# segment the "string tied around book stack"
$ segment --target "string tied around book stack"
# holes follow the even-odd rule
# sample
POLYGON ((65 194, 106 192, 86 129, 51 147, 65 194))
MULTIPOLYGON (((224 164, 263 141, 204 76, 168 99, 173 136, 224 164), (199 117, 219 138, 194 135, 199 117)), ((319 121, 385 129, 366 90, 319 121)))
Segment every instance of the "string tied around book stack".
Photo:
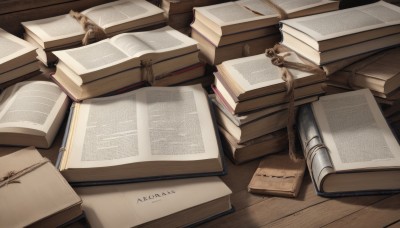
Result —
MULTIPOLYGON (((310 162, 314 156, 318 151, 322 151, 322 149, 328 150, 328 149, 325 144, 324 144, 321 139, 320 141, 310 148, 309 147, 308 149, 309 145, 313 139, 317 139, 318 141, 319 136, 316 135, 316 136, 311 137, 310 139, 305 142, 305 157, 307 162, 310 162)), ((309 165, 312 171, 312 163, 309 163, 309 165)))
POLYGON ((44 158, 40 161, 35 163, 21 170, 17 171, 9 171, 5 176, 0 179, 0 188, 9 184, 21 183, 19 179, 18 181, 18 178, 26 174, 31 172, 40 167, 48 162, 50 162, 51 161, 46 158, 44 158))
POLYGON ((153 68, 153 63, 151 59, 149 60, 141 60, 141 69, 142 81, 146 80, 152 85, 154 84, 156 79, 155 78, 153 68))
POLYGON ((324 72, 317 67, 298 62, 285 61, 285 57, 290 56, 290 53, 286 53, 283 55, 278 55, 280 46, 276 45, 272 48, 266 49, 265 55, 270 58, 272 64, 280 68, 282 73, 282 79, 285 83, 287 96, 289 101, 288 110, 287 129, 288 133, 289 149, 289 155, 291 159, 295 161, 299 161, 300 159, 299 155, 295 151, 295 133, 294 128, 295 118, 295 114, 294 99, 295 101, 294 92, 294 85, 295 81, 293 76, 289 69, 292 69, 301 71, 316 74, 320 74, 324 72))
POLYGON ((107 36, 103 30, 102 28, 92 22, 89 18, 82 14, 78 12, 71 10, 69 13, 72 17, 79 21, 85 32, 86 32, 82 40, 82 45, 86 45, 89 44, 89 41, 92 36, 97 41, 107 38, 107 36))

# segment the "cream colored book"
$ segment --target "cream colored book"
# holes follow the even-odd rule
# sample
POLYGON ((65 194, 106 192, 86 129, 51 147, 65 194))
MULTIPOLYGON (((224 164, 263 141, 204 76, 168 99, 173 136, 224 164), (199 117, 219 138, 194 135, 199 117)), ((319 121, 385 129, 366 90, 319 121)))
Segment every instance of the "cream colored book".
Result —
MULTIPOLYGON (((270 26, 279 23, 279 13, 265 1, 261 0, 240 0, 235 2, 231 2, 214 5, 203 7, 198 7, 194 8, 195 16, 195 24, 197 19, 199 20, 216 33, 221 36, 270 26)), ((285 11, 289 18, 302 16, 330 11, 338 9, 339 2, 335 1, 318 0, 306 1, 303 0, 294 2, 292 1, 286 1, 272 0, 272 2, 285 11)))
MULTIPOLYGON (((37 63, 36 59, 37 55, 35 51, 35 47, 22 39, 15 36, 0 28, 0 51, 1 49, 0 56, 0 83, 11 80, 18 77, 23 75, 22 74, 11 77, 8 75, 9 71, 15 70, 18 68, 34 62, 37 63)), ((39 69, 39 65, 36 63, 36 68, 31 71, 32 72, 39 69)))
POLYGON ((226 186, 222 180, 217 177, 204 177, 200 178, 190 178, 175 180, 169 180, 117 185, 100 186, 81 188, 76 188, 77 193, 83 198, 83 206, 87 219, 92 227, 185 227, 203 222, 209 220, 213 217, 228 213, 232 208, 230 200, 231 190, 226 186))
MULTIPOLYGON (((93 7, 81 12, 82 14, 86 16, 94 23, 102 29, 108 36, 112 36, 116 34, 150 26, 151 25, 163 23, 165 20, 162 14, 162 10, 148 2, 144 0, 120 0, 93 7)), ((78 21, 68 14, 49 18, 26 22, 22 22, 26 32, 28 34, 40 45, 42 49, 47 49, 74 43, 80 43, 85 34, 84 30, 78 21)))
POLYGON ((398 61, 400 58, 400 48, 395 48, 379 53, 357 62, 338 71, 329 77, 329 81, 335 82, 347 86, 351 86, 359 88, 368 88, 379 93, 388 94, 396 90, 400 87, 400 68, 398 61))
POLYGON ((399 44, 400 28, 400 7, 380 1, 376 3, 322 14, 305 17, 286 20, 281 21, 282 40, 282 44, 286 46, 319 65, 321 65, 356 55, 399 44))
POLYGON ((171 87, 147 87, 127 93, 109 97, 89 99, 75 105, 72 112, 71 122, 68 128, 68 134, 65 146, 65 152, 61 152, 59 169, 69 182, 94 182, 117 181, 131 179, 149 179, 166 178, 170 176, 177 176, 221 174, 224 170, 221 158, 219 145, 206 94, 203 88, 199 85, 193 86, 171 87))
POLYGON ((23 146, 34 146, 42 148, 49 148, 53 141, 63 120, 68 107, 68 97, 57 85, 51 82, 41 81, 27 81, 18 83, 13 86, 7 88, 4 92, 0 94, 0 144, 6 145, 23 146))
MULTIPOLYGON (((80 85, 103 78, 110 75, 139 67, 146 61, 151 62, 148 64, 153 64, 176 57, 187 54, 198 52, 196 41, 167 26, 163 28, 151 31, 120 34, 110 39, 105 40, 82 47, 60 51, 53 52, 60 60, 60 62, 70 69, 74 74, 68 75, 75 84, 80 85)), ((171 71, 179 69, 179 67, 172 70, 171 71)))
POLYGON ((2 202, 0 205, 0 227, 57 227, 79 216, 83 213, 81 206, 82 200, 74 191, 49 160, 43 158, 37 150, 33 147, 28 147, 6 156, 0 157, 0 173, 1 177, 0 186, 0 197, 2 202), (16 177, 9 173, 13 171, 15 175, 23 175, 16 177))
POLYGON ((301 141, 307 161, 310 173, 318 193, 327 196, 335 196, 357 194, 377 194, 400 189, 400 182, 396 181, 400 178, 400 146, 393 134, 381 112, 371 92, 367 89, 354 91, 321 97, 319 101, 312 103, 310 107, 302 107, 299 111, 299 118, 298 122, 301 141))
MULTIPOLYGON (((272 64, 270 59, 264 54, 260 54, 258 55, 235 59, 223 62, 217 66, 218 73, 218 80, 223 81, 232 93, 234 100, 241 101, 276 93, 281 92, 286 90, 285 83, 282 78, 282 73, 280 68, 272 64)), ((295 87, 300 87, 327 80, 324 73, 316 74, 289 69, 295 80, 295 87)), ((284 56, 286 61, 296 62, 306 64, 293 52, 284 52, 279 54, 280 56, 284 56)))

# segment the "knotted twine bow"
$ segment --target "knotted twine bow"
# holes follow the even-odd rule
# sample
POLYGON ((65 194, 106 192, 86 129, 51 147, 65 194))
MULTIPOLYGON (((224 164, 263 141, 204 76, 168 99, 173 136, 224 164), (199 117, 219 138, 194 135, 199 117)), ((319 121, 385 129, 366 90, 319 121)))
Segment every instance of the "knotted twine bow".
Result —
POLYGON ((17 183, 21 183, 18 179, 17 181, 18 178, 28 173, 29 173, 45 164, 45 163, 50 162, 47 158, 43 158, 42 160, 23 169, 19 171, 11 171, 7 173, 4 177, 0 179, 0 188, 9 184, 17 183))
POLYGON ((324 73, 320 68, 298 62, 294 62, 286 61, 285 58, 291 54, 286 52, 283 56, 278 55, 279 44, 274 46, 274 47, 266 50, 266 56, 270 58, 272 64, 280 68, 282 73, 282 78, 285 82, 286 89, 287 95, 289 101, 288 112, 287 126, 289 145, 289 155, 292 160, 297 161, 300 159, 295 151, 295 133, 293 127, 295 120, 294 97, 294 77, 288 69, 292 69, 310 73, 315 74, 322 74, 324 73))
POLYGON ((107 38, 107 37, 105 33, 102 28, 90 21, 89 18, 82 14, 78 12, 71 10, 69 13, 72 17, 79 21, 79 22, 83 28, 86 33, 82 40, 82 44, 85 45, 89 44, 89 40, 92 36, 98 41, 107 38))

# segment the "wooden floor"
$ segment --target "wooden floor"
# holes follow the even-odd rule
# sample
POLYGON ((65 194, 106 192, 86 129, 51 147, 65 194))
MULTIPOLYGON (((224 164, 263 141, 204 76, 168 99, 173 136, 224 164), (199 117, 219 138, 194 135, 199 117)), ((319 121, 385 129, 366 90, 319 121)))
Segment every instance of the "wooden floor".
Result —
MULTIPOLYGON (((387 227, 400 227, 400 194, 390 195, 363 196, 338 198, 330 199, 317 196, 314 190, 308 173, 306 172, 298 198, 290 198, 263 196, 251 194, 247 192, 247 186, 254 172, 258 166, 259 160, 240 165, 234 165, 228 160, 226 161, 228 174, 222 178, 233 192, 231 199, 232 203, 235 208, 235 212, 202 225, 201 227, 293 227, 387 227)), ((62 126, 57 137, 51 148, 46 150, 39 149, 42 155, 55 162, 62 139, 63 133, 65 126, 62 126)), ((20 149, 16 147, 0 147, 0 157, 20 149)), ((72 225, 72 227, 86 227, 89 225, 82 220, 72 225)))

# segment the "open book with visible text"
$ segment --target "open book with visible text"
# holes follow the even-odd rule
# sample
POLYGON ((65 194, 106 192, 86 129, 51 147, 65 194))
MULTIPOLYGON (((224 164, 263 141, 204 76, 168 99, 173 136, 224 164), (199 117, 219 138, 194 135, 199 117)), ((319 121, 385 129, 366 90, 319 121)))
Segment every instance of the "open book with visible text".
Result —
POLYGON ((199 63, 197 43, 196 41, 167 26, 163 28, 151 31, 120 34, 112 38, 101 41, 83 47, 53 52, 60 60, 53 78, 75 100, 82 100, 87 98, 91 98, 146 80, 150 82, 157 80, 158 77, 199 63), (148 74, 144 75, 145 72, 150 70, 152 74, 148 74))
POLYGON ((55 84, 51 82, 39 81, 24 81, 16 84, 4 90, 0 95, 0 145, 27 146, 33 146, 43 148, 49 148, 51 145, 60 127, 68 108, 69 99, 65 93, 55 84))
MULTIPOLYGON (((152 4, 144 0, 119 0, 93 7, 81 12, 81 14, 87 17, 89 21, 100 27, 107 37, 111 37, 118 34, 156 25, 163 24, 165 20, 163 16, 163 11, 152 4)), ((64 49, 80 45, 86 33, 79 21, 69 14, 32 21, 22 22, 25 32, 26 40, 36 45, 41 51, 38 52, 41 60, 46 63, 49 54, 48 52, 64 49)), ((49 60, 54 61, 56 60, 53 55, 49 60)))
POLYGON ((305 156, 311 177, 318 193, 324 196, 332 196, 366 194, 375 194, 387 192, 400 191, 400 166, 400 146, 385 120, 371 92, 367 89, 326 96, 308 106, 301 107, 299 111, 298 128, 305 156))
POLYGON ((89 99, 74 105, 64 147, 61 151, 59 159, 59 169, 69 182, 85 184, 91 184, 109 182, 126 182, 143 179, 161 179, 175 177, 210 175, 222 174, 224 170, 221 158, 220 148, 206 93, 200 85, 194 86, 170 87, 165 88, 157 87, 147 87, 134 91, 110 97, 89 99))

